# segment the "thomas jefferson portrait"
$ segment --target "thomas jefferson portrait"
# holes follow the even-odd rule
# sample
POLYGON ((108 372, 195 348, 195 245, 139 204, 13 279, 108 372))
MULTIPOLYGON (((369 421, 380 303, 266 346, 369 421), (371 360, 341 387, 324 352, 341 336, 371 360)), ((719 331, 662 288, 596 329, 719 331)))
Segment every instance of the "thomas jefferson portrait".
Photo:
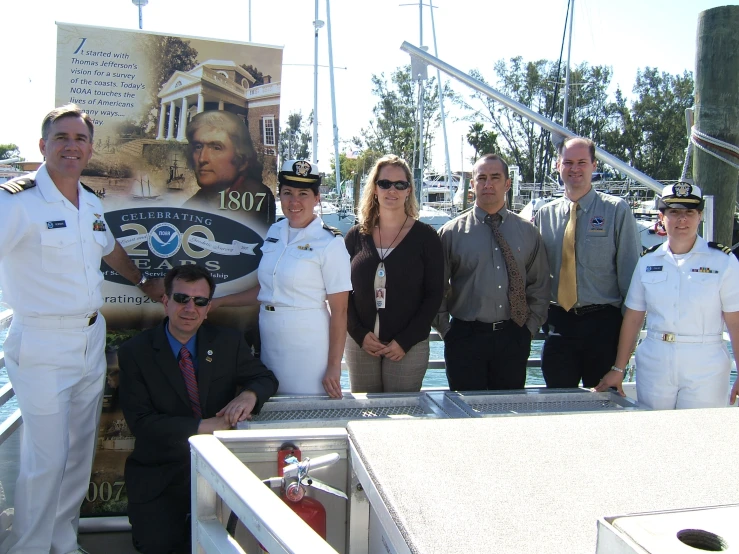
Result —
POLYGON ((240 116, 227 111, 205 111, 194 116, 187 127, 188 152, 187 159, 188 167, 194 172, 199 188, 198 192, 186 201, 183 207, 194 209, 205 209, 211 212, 218 209, 247 212, 259 217, 263 224, 269 225, 275 221, 275 199, 270 189, 262 183, 263 166, 259 161, 247 127, 240 116))

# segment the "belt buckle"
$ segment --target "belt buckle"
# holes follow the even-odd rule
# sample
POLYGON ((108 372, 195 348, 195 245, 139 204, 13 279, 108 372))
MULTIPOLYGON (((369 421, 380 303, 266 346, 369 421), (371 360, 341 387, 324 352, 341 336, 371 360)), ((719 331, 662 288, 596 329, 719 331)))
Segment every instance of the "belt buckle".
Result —
POLYGON ((265 310, 268 311, 274 312, 275 311, 275 307, 270 305, 265 305, 265 310))
POLYGON ((500 321, 496 322, 493 322, 492 325, 492 330, 494 331, 501 330, 504 326, 505 321, 500 321))
POLYGON ((671 342, 669 343, 675 342, 677 336, 673 333, 663 333, 661 336, 661 340, 667 342, 671 342))

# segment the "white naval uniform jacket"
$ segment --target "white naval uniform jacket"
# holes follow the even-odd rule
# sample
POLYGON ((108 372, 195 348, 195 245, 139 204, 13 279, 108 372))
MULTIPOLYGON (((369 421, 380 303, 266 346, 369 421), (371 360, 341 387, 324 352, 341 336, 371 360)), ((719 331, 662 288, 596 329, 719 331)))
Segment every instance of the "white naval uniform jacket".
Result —
POLYGON ((634 273, 625 303, 628 308, 638 311, 647 311, 647 328, 652 331, 690 336, 719 335, 723 332, 723 312, 739 311, 739 263, 733 254, 728 255, 721 250, 709 247, 704 238, 698 236, 692 249, 683 257, 680 265, 669 249, 667 243, 640 258, 634 273))
POLYGON ((37 182, 35 187, 13 195, 0 190, 0 287, 3 292, 3 298, 13 309, 16 315, 41 317, 50 316, 82 316, 93 313, 103 305, 101 289, 103 278, 100 268, 102 257, 113 251, 115 240, 105 221, 102 205, 98 198, 78 184, 79 209, 66 199, 51 180, 44 163, 36 173, 27 176, 37 182))
POLYGON ((350 259, 342 238, 323 228, 323 221, 317 216, 309 225, 299 231, 293 240, 289 241, 289 223, 286 218, 271 226, 261 248, 263 255, 258 268, 258 277, 261 288, 257 300, 266 305, 310 309, 324 308, 327 295, 352 290, 350 259))

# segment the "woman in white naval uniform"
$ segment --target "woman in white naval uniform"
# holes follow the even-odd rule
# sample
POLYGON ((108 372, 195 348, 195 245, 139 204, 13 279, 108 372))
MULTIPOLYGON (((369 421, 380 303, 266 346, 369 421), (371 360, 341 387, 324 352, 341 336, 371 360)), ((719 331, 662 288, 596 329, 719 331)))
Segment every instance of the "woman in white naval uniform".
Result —
POLYGON ((320 201, 319 187, 321 179, 316 166, 302 160, 287 160, 278 174, 280 203, 285 218, 270 227, 262 247, 262 257, 258 269, 259 286, 243 292, 214 299, 214 307, 249 305, 260 302, 259 326, 261 338, 261 360, 280 380, 278 395, 328 395, 335 398, 342 398, 340 381, 341 363, 347 326, 348 293, 352 289, 349 254, 338 232, 327 227, 313 211, 320 201))
POLYGON ((705 204, 699 187, 681 182, 665 187, 659 205, 659 218, 667 233, 667 242, 646 250, 636 267, 625 303, 626 307, 615 364, 594 390, 603 391, 614 385, 622 395, 623 374, 647 313, 647 337, 636 349, 636 385, 639 404, 651 409, 697 408, 726 406, 730 396, 732 404, 739 390, 737 383, 729 394, 730 357, 722 336, 724 321, 728 330, 734 351, 739 347, 739 262, 729 249, 717 243, 709 243, 696 234, 705 204))

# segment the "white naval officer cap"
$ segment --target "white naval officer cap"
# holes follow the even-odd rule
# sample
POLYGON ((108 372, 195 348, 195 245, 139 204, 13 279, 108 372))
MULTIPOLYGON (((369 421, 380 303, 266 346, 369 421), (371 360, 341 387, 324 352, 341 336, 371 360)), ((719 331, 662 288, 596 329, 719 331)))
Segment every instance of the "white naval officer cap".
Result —
POLYGON ((278 174, 278 181, 281 186, 288 186, 300 188, 310 188, 317 192, 321 182, 321 177, 317 166, 305 160, 287 160, 282 164, 282 169, 278 174))
POLYGON ((696 185, 692 185, 686 182, 681 181, 672 185, 668 185, 663 188, 662 195, 658 203, 658 209, 663 210, 668 208, 689 209, 696 209, 702 211, 704 207, 704 201, 701 189, 696 185))

